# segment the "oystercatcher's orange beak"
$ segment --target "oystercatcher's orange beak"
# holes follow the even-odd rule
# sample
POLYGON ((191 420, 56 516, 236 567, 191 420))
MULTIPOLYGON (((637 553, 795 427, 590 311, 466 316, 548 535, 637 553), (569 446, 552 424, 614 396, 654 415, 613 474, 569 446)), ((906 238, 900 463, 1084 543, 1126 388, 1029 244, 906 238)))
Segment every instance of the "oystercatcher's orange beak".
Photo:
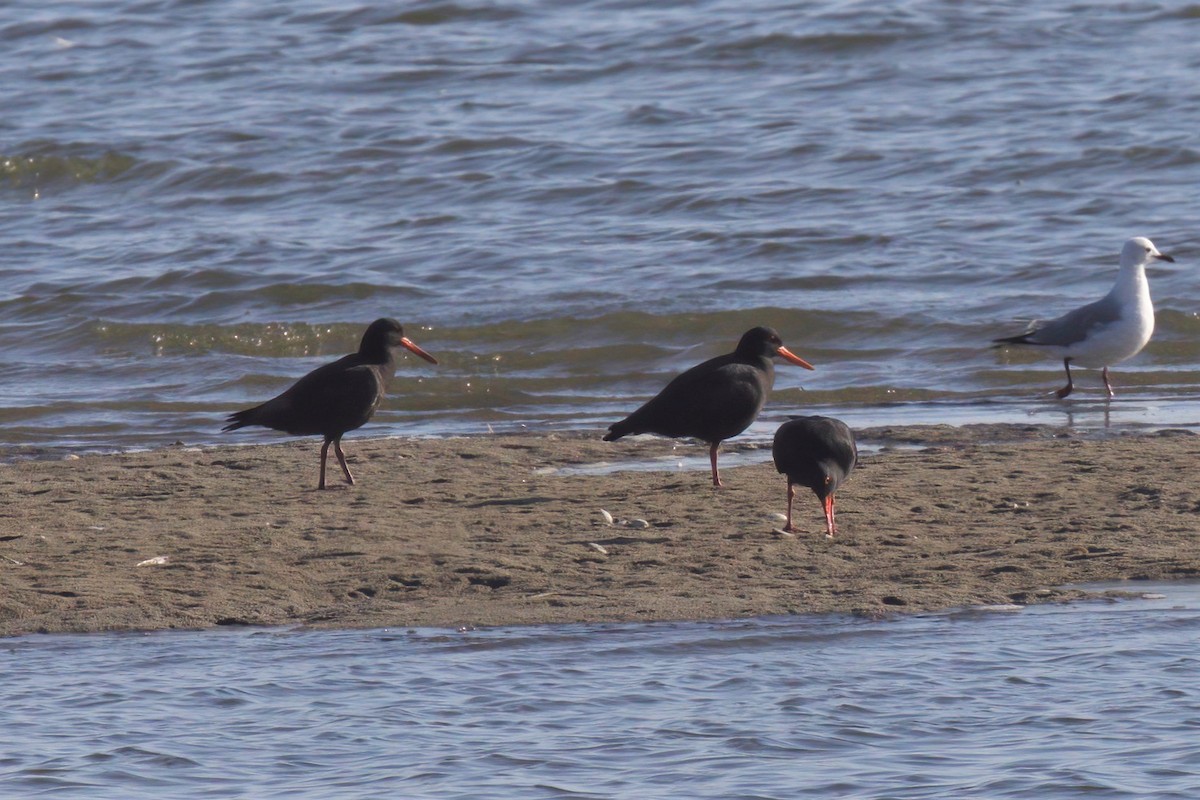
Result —
POLYGON ((794 364, 809 370, 815 370, 815 367, 803 359, 790 352, 786 347, 780 346, 777 351, 776 355, 794 364))
POLYGON ((401 337, 400 342, 402 346, 420 357, 433 364, 439 363, 435 358, 406 337, 401 337))

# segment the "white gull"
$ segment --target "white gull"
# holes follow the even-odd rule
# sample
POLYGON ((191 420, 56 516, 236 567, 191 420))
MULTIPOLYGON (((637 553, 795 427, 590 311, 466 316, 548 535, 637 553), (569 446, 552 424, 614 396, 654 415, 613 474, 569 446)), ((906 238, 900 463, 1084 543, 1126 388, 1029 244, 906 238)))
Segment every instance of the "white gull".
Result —
POLYGON ((1150 339, 1154 328, 1154 312, 1144 267, 1153 259, 1174 262, 1173 258, 1160 252, 1148 238, 1136 237, 1127 241, 1122 249, 1117 280, 1105 297, 1048 322, 1034 321, 1022 335, 992 340, 998 345, 1021 344, 1038 346, 1062 359, 1067 376, 1067 384, 1054 393, 1060 398, 1066 398, 1074 390, 1070 367, 1072 363, 1089 369, 1101 368, 1104 384, 1110 399, 1113 395, 1107 368, 1138 354, 1150 339))

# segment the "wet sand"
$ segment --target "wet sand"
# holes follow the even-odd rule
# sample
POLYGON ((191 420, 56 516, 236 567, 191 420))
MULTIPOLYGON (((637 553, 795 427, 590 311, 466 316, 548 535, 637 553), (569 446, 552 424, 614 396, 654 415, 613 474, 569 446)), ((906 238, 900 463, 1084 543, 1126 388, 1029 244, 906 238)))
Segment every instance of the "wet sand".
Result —
POLYGON ((1200 438, 1184 430, 1091 439, 1039 426, 924 426, 860 431, 860 441, 877 444, 838 495, 839 537, 826 539, 818 504, 808 492, 798 495, 796 536, 779 534, 786 484, 769 463, 769 449, 728 442, 722 453, 759 463, 721 469, 726 488, 710 487, 705 446, 647 437, 604 444, 597 433, 486 436, 435 440, 346 439, 345 448, 359 484, 345 486, 332 462, 333 489, 316 491, 319 442, 163 450, 54 460, 19 460, 0 465, 0 634, 296 624, 330 627, 471 626, 592 621, 681 620, 818 612, 882 615, 981 604, 1025 604, 1078 597, 1062 585, 1103 580, 1199 577, 1200 438), (683 456, 696 466, 686 471, 606 471, 604 466, 657 460, 671 468, 683 456))

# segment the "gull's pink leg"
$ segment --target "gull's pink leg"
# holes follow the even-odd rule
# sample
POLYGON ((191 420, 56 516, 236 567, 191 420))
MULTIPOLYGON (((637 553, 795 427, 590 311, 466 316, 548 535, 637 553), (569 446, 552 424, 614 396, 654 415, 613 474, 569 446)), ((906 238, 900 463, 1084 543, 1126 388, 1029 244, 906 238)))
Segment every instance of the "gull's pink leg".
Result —
POLYGON ((1073 382, 1069 366, 1069 359, 1064 359, 1064 367, 1066 371, 1067 379, 1067 385, 1055 392, 1056 396, 1060 399, 1063 399, 1070 395, 1073 390, 1073 382))

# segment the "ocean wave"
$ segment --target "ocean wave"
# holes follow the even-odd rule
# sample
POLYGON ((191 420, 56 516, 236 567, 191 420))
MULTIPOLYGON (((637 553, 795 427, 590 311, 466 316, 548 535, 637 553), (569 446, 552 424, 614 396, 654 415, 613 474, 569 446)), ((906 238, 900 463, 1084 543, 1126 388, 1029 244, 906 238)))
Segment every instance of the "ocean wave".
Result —
POLYGON ((41 190, 53 187, 111 182, 120 178, 139 164, 138 159, 131 155, 112 150, 97 152, 98 148, 88 145, 45 143, 31 143, 20 148, 15 153, 7 155, 0 154, 0 189, 41 190))

